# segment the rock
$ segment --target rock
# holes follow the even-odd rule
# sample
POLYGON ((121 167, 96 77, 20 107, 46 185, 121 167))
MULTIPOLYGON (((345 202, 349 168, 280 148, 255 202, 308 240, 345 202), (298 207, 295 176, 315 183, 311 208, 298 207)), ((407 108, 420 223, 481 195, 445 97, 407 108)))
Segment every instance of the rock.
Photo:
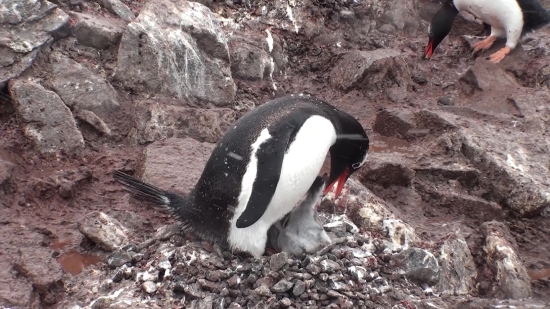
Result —
POLYGON ((86 110, 79 110, 74 113, 74 114, 77 118, 85 122, 90 125, 94 128, 99 132, 106 136, 111 136, 111 131, 105 122, 94 113, 94 112, 86 110))
POLYGON ((163 241, 168 239, 177 234, 180 232, 180 225, 177 223, 173 224, 160 226, 156 231, 154 237, 159 240, 163 241))
POLYGON ((473 166, 481 172, 480 184, 491 191, 495 200, 505 201, 505 205, 525 216, 535 214, 550 206, 550 178, 546 177, 548 166, 548 161, 545 149, 550 147, 550 142, 543 139, 533 140, 532 135, 538 133, 526 132, 513 126, 505 127, 458 117, 441 111, 437 117, 460 128, 458 132, 463 137, 460 141, 462 153, 468 158, 473 166))
POLYGON ((260 296, 270 297, 272 294, 270 290, 267 286, 263 285, 261 285, 255 289, 254 292, 260 296))
POLYGON ((92 47, 99 49, 106 49, 119 43, 126 25, 118 20, 116 19, 106 18, 95 15, 80 13, 70 13, 76 18, 76 22, 70 26, 72 33, 76 38, 79 44, 92 47))
POLYGON ((92 111, 96 113, 107 112, 113 111, 119 108, 117 94, 113 87, 104 79, 98 76, 80 64, 64 56, 58 52, 52 52, 49 56, 51 64, 51 76, 50 82, 53 89, 70 108, 75 111, 84 110, 92 111))
POLYGON ((17 256, 13 266, 16 271, 22 276, 26 278, 31 282, 34 289, 37 292, 44 298, 49 299, 50 304, 53 304, 60 300, 64 288, 63 275, 63 271, 60 264, 52 257, 52 252, 46 248, 40 247, 34 247, 32 248, 22 248, 18 250, 18 256, 17 256))
POLYGON ((527 298, 532 296, 531 282, 527 271, 520 258, 515 251, 517 247, 509 231, 503 223, 494 221, 482 223, 479 229, 481 233, 485 238, 483 250, 486 254, 486 261, 487 265, 494 275, 494 284, 488 294, 498 298, 517 299, 527 298))
POLYGON ((454 295, 463 295, 472 293, 476 283, 477 271, 474 261, 469 248, 464 238, 461 233, 455 231, 443 244, 440 250, 440 254, 438 260, 440 268, 440 277, 437 286, 437 290, 445 294, 454 295))
POLYGON ((229 44, 231 59, 231 71, 233 77, 248 80, 261 80, 270 77, 275 70, 275 63, 268 50, 265 40, 261 43, 254 42, 243 37, 234 36, 230 39, 229 44))
POLYGON ((130 22, 134 20, 135 16, 133 12, 124 3, 119 0, 100 0, 101 4, 107 9, 116 14, 120 17, 125 21, 130 22))
POLYGON ((319 265, 320 265, 321 269, 322 272, 329 273, 329 274, 335 272, 339 271, 341 268, 339 264, 334 261, 328 259, 324 259, 326 260, 321 261, 319 265))
POLYGON ((283 293, 288 291, 292 288, 294 284, 284 279, 281 280, 271 287, 271 291, 275 293, 283 293))
POLYGON ((183 138, 184 137, 190 137, 200 141, 204 141, 212 143, 216 143, 226 131, 235 121, 236 115, 233 110, 226 108, 203 109, 201 108, 190 108, 164 104, 150 100, 145 103, 138 103, 137 107, 134 111, 134 128, 131 134, 130 138, 140 144, 147 143, 162 139, 173 137, 183 138))
POLYGON ((383 89, 388 88, 387 84, 395 84, 401 87, 405 87, 409 78, 408 69, 400 51, 388 49, 378 49, 371 51, 364 51, 354 50, 344 55, 335 65, 330 74, 330 83, 345 91, 349 91, 353 89, 359 89, 368 92, 377 91, 383 89), (393 76, 392 80, 388 80, 388 74, 393 76))
POLYGON ((287 297, 282 298, 279 302, 279 305, 284 308, 287 308, 291 306, 292 305, 292 301, 287 297))
POLYGON ((407 248, 418 240, 415 231, 412 227, 396 218, 398 213, 397 209, 390 211, 388 205, 381 199, 375 195, 354 178, 349 178, 345 185, 340 197, 335 201, 333 192, 329 192, 324 198, 322 203, 327 202, 335 204, 337 208, 343 209, 344 207, 350 213, 356 213, 357 217, 353 219, 360 227, 380 232, 387 236, 390 241, 391 250, 396 250, 400 248, 407 248))
POLYGON ((304 293, 306 289, 306 284, 301 280, 297 280, 294 285, 294 287, 292 291, 292 294, 297 297, 298 297, 304 293))
POLYGON ((391 186, 410 187, 416 172, 408 166, 413 165, 400 154, 390 153, 379 154, 375 153, 369 156, 369 159, 366 165, 359 173, 361 182, 365 183, 369 182, 378 184, 385 188, 391 186))
POLYGON ((29 80, 11 80, 8 89, 13 100, 14 106, 19 116, 24 121, 24 134, 31 139, 39 151, 43 153, 52 153, 60 151, 74 152, 84 147, 84 141, 82 135, 78 129, 70 111, 55 93, 46 89, 36 82, 29 80))
POLYGON ((371 8, 370 8, 373 19, 379 20, 382 23, 386 23, 395 26, 397 29, 411 32, 417 29, 421 26, 420 19, 419 1, 411 0, 395 2, 374 1, 371 8))
POLYGON ((413 113, 408 110, 395 110, 385 109, 377 114, 373 128, 374 131, 382 135, 402 139, 409 141, 412 141, 417 137, 413 134, 408 133, 415 128, 416 124, 413 113))
POLYGON ((282 269, 283 267, 287 265, 288 261, 288 254, 285 252, 279 252, 281 253, 273 254, 270 258, 270 269, 274 271, 278 271, 282 269))
POLYGON ((14 191, 14 185, 12 174, 14 169, 16 165, 13 163, 2 157, 0 152, 0 193, 6 195, 14 191))
POLYGON ((424 284, 433 285, 438 282, 440 275, 439 266, 437 260, 433 254, 425 250, 418 248, 411 248, 405 250, 393 257, 393 260, 404 273, 405 276, 410 280, 418 284, 424 284))
POLYGON ((0 2, 0 47, 0 89, 6 85, 7 81, 18 76, 30 66, 43 45, 52 40, 52 34, 68 22, 69 16, 55 5, 48 1, 24 0, 13 0, 0 2))
POLYGON ((152 294, 156 292, 158 287, 157 286, 154 282, 150 281, 145 281, 144 283, 143 281, 142 287, 145 292, 149 294, 152 294))
POLYGON ((446 106, 454 106, 455 104, 454 99, 452 97, 448 96, 442 96, 438 98, 438 104, 440 104, 446 106))
POLYGON ((0 304, 4 305, 10 308, 11 306, 25 308, 29 308, 31 304, 33 291, 32 282, 27 280, 13 280, 14 272, 11 262, 7 261, 0 261, 0 304))
POLYGON ((121 266, 131 261, 133 257, 136 253, 132 252, 127 252, 120 250, 118 250, 114 252, 107 258, 107 265, 113 269, 121 266))
POLYGON ((234 100, 236 86, 231 76, 229 53, 225 37, 213 13, 205 6, 196 2, 180 0, 151 0, 146 2, 134 22, 129 24, 121 39, 115 77, 134 91, 148 93, 157 93, 180 98, 196 99, 204 107, 206 103, 211 103, 219 107, 230 105, 234 100))
POLYGON ((117 220, 102 212, 96 211, 92 211, 85 215, 85 217, 79 222, 79 229, 84 235, 104 249, 110 251, 116 250, 126 245, 128 240, 127 233, 127 229, 117 220))
POLYGON ((170 138, 166 140, 153 143, 147 146, 142 155, 138 164, 138 174, 143 180, 165 189, 166 190, 175 190, 187 195, 198 181, 215 145, 207 143, 202 143, 190 138, 178 139, 174 138, 170 138), (185 173, 180 172, 185 169, 185 173))

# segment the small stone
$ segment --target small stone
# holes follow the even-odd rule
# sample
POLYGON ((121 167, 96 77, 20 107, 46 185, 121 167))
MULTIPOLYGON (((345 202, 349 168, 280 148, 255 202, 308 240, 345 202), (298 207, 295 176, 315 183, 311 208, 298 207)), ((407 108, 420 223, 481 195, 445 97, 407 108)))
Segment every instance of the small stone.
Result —
POLYGON ((258 276, 255 274, 250 274, 246 281, 248 282, 246 283, 253 284, 258 280, 258 276))
POLYGON ((321 261, 320 265, 321 267, 321 271, 324 272, 328 273, 332 273, 336 271, 339 271, 341 268, 339 264, 331 260, 327 259, 321 261))
POLYGON ((112 253, 107 259, 107 263, 109 267, 114 269, 115 268, 119 267, 131 261, 134 254, 133 252, 127 252, 121 251, 120 250, 112 253))
POLYGON ((256 294, 260 295, 261 296, 270 297, 272 294, 268 287, 264 285, 261 285, 254 290, 256 294))
POLYGON ((325 294, 329 297, 333 298, 337 298, 342 297, 342 294, 339 293, 333 290, 330 290, 325 294))
POLYGON ((104 309, 110 307, 113 302, 113 298, 112 298, 104 296, 97 298, 93 303, 90 309, 104 309))
POLYGON ((284 308, 287 308, 291 306, 292 305, 292 301, 289 298, 285 297, 283 298, 279 301, 279 305, 284 308))
POLYGON ((156 292, 157 290, 157 286, 154 282, 150 281, 145 281, 142 285, 143 290, 147 293, 150 294, 152 294, 156 292))
POLYGON ((454 99, 452 97, 448 96, 440 96, 438 100, 438 104, 446 106, 454 106, 455 104, 454 99))
POLYGON ((397 30, 396 29, 393 25, 389 24, 383 24, 378 30, 383 33, 388 33, 386 34, 393 33, 397 30))
POLYGON ((183 285, 183 289, 186 295, 193 299, 198 299, 202 298, 204 293, 201 290, 200 286, 197 284, 186 285, 185 283, 181 282, 178 283, 183 285))
POLYGON ((228 296, 230 294, 228 289, 227 288, 223 288, 220 293, 221 296, 224 297, 228 296))
POLYGON ((288 281, 288 280, 283 279, 276 283, 271 289, 272 292, 277 293, 283 293, 288 291, 293 287, 293 283, 288 281))
POLYGON ((350 290, 348 285, 342 282, 336 281, 331 279, 329 282, 329 288, 336 291, 348 291, 350 290))
POLYGON ((229 287, 231 288, 236 287, 239 283, 240 285, 241 280, 238 275, 233 275, 227 282, 229 287))
POLYGON ((138 254, 133 255, 132 259, 132 263, 136 264, 134 263, 141 261, 143 259, 144 255, 140 253, 136 253, 138 254))
POLYGON ((424 85, 427 83, 427 79, 425 75, 423 73, 417 72, 413 72, 411 75, 411 77, 412 81, 420 85, 424 85))
POLYGON ((167 270, 172 268, 172 266, 170 262, 170 261, 167 260, 163 260, 159 262, 157 266, 160 270, 161 269, 167 270))
POLYGON ((278 271, 282 269, 288 262, 288 255, 286 252, 283 252, 272 255, 270 258, 270 266, 271 270, 276 271, 278 271))
POLYGON ((162 241, 168 239, 177 234, 180 230, 180 229, 178 224, 173 224, 171 225, 165 225, 158 228, 155 233, 155 238, 162 241))
POLYGON ((219 292, 219 284, 217 283, 211 282, 207 280, 203 279, 199 279, 198 282, 201 287, 206 290, 212 292, 219 292))
POLYGON ((297 280, 294 285, 294 287, 292 291, 293 295, 297 296, 297 297, 304 293, 306 288, 306 284, 301 280, 297 280))
POLYGON ((243 307, 239 304, 235 302, 233 302, 229 305, 228 309, 239 309, 243 307))
POLYGON ((310 274, 314 275, 318 275, 320 273, 320 269, 317 265, 313 264, 309 264, 306 268, 306 269, 310 274))

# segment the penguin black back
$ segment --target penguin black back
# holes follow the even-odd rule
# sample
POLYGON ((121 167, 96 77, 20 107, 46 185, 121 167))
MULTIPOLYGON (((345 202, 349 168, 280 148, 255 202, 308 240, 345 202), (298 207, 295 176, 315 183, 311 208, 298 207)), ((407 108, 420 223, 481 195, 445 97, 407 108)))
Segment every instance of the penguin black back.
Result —
MULTIPOLYGON (((196 186, 192 193, 195 198, 195 202, 204 207, 209 208, 214 213, 223 213, 222 217, 214 223, 219 225, 222 221, 227 223, 238 203, 238 198, 241 191, 242 180, 251 158, 252 149, 251 145, 258 139, 262 130, 269 127, 272 134, 278 138, 267 141, 272 143, 265 151, 265 155, 271 157, 275 154, 280 158, 279 162, 270 162, 270 164, 262 164, 262 152, 256 153, 259 161, 257 174, 270 181, 265 187, 264 191, 251 196, 252 201, 248 204, 253 208, 247 211, 258 213, 253 217, 260 217, 264 209, 253 209, 257 205, 266 205, 276 189, 276 182, 273 178, 278 179, 283 157, 285 152, 293 141, 297 133, 306 120, 313 115, 319 115, 332 121, 337 131, 344 130, 348 132, 364 132, 362 126, 351 116, 338 110, 324 101, 312 97, 299 95, 292 95, 276 99, 258 107, 243 116, 226 133, 214 149, 196 186)), ((368 139, 364 133, 360 137, 367 140, 364 152, 368 151, 368 139)), ((261 184, 255 183, 260 188, 261 184)))
POLYGON ((544 7, 538 0, 516 0, 522 11, 524 24, 522 31, 522 36, 528 33, 538 29, 550 23, 550 14, 549 10, 544 7))

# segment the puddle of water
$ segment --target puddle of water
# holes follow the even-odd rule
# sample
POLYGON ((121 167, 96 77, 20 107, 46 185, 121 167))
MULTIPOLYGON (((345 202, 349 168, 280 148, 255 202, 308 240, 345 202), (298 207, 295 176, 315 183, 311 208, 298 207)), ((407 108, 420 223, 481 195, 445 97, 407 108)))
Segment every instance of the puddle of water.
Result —
POLYGON ((84 268, 102 261, 105 257, 100 256, 84 254, 76 251, 68 251, 57 258, 57 260, 65 271, 70 273, 74 275, 81 273, 84 268))
POLYGON ((389 153, 393 152, 404 153, 414 153, 410 148, 410 143, 404 140, 398 139, 399 138, 388 137, 380 135, 375 135, 368 138, 370 139, 369 152, 382 153, 389 153))

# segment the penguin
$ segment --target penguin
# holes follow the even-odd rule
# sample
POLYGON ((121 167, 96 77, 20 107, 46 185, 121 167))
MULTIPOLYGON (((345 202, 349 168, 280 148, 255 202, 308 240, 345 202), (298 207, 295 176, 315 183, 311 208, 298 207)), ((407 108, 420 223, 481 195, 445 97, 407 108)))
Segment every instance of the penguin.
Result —
POLYGON ((332 243, 331 239, 325 231, 320 221, 315 207, 321 198, 325 185, 323 177, 318 176, 310 188, 306 197, 298 206, 271 227, 268 232, 269 238, 269 243, 275 251, 282 251, 295 256, 300 256, 304 254, 313 254, 332 243))
POLYGON ((434 16, 429 27, 429 41, 425 51, 426 58, 430 59, 435 49, 445 37, 449 34, 456 16, 460 11, 468 12, 488 25, 490 25, 490 35, 483 40, 475 44, 473 52, 489 49, 498 38, 506 38, 506 45, 502 48, 490 56, 490 61, 494 63, 499 63, 508 54, 514 49, 522 37, 529 33, 538 29, 550 23, 550 12, 537 0, 493 0, 489 1, 483 0, 446 0, 434 16))
POLYGON ((355 118, 322 100, 307 95, 290 95, 271 100, 245 114, 224 134, 213 150, 197 183, 187 197, 165 191, 118 171, 113 174, 115 178, 136 197, 166 207, 182 222, 182 228, 210 241, 226 244, 234 251, 245 251, 258 258, 265 252, 268 229, 292 210, 306 194, 318 175, 329 152, 331 160, 328 184, 323 193, 328 193, 337 183, 335 197, 339 195, 347 179, 366 163, 369 146, 369 140, 364 128, 355 118))

